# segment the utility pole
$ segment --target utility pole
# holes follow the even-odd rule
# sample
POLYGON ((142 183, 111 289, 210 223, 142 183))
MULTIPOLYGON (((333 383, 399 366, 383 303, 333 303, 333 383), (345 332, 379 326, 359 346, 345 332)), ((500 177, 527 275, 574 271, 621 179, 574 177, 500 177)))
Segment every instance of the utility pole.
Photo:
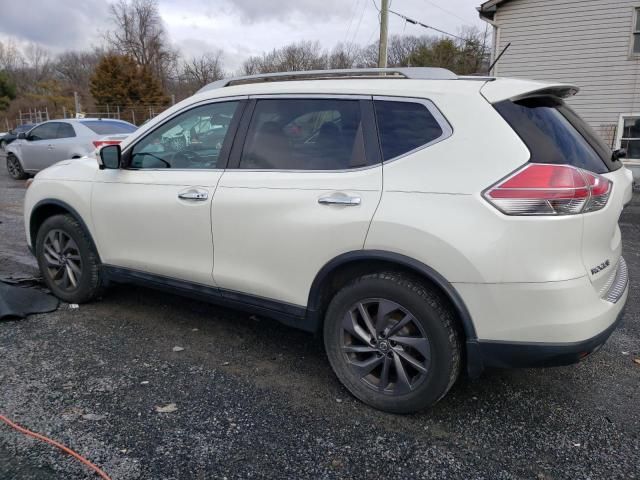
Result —
POLYGON ((378 66, 380 68, 387 68, 387 50, 388 26, 389 0, 381 0, 380 21, 380 36, 379 43, 378 66))
POLYGON ((78 93, 74 91, 74 95, 75 113, 75 118, 78 118, 78 114, 80 111, 80 105, 78 93))

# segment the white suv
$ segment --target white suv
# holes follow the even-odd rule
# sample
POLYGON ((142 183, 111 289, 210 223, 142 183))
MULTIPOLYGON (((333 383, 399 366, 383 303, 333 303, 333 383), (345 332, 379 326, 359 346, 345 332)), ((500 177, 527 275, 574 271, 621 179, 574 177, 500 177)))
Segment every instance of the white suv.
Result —
POLYGON ((563 365, 578 361, 602 346, 617 324, 628 295, 628 271, 621 255, 620 212, 631 197, 632 177, 619 160, 561 100, 577 92, 575 86, 508 79, 458 77, 447 70, 416 68, 292 73, 247 77, 216 82, 149 122, 120 145, 103 147, 100 158, 61 162, 39 173, 27 191, 25 206, 26 235, 50 290, 66 302, 87 302, 111 282, 133 282, 244 309, 323 336, 328 358, 337 376, 355 396, 374 407, 393 412, 410 412, 432 405, 446 394, 463 367, 473 377, 485 368, 563 365))

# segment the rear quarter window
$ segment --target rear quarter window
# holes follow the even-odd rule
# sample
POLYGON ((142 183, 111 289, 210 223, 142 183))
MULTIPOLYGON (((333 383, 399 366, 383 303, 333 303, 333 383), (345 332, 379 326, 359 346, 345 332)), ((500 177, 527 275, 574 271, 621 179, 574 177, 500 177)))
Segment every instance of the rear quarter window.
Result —
POLYGON ((99 135, 122 134, 126 134, 133 133, 138 128, 133 125, 125 122, 111 121, 97 120, 95 121, 82 121, 81 124, 90 129, 95 133, 99 135))
POLYGON ((621 164, 611 161, 612 152, 589 126, 561 100, 553 97, 536 97, 515 101, 508 100, 497 103, 494 107, 520 137, 531 152, 530 162, 535 163, 562 164, 570 165, 600 174, 620 168, 621 164))
POLYGON ((375 100, 374 104, 383 158, 386 161, 397 157, 429 144, 444 137, 446 133, 450 134, 450 129, 439 122, 425 104, 415 101, 375 100))

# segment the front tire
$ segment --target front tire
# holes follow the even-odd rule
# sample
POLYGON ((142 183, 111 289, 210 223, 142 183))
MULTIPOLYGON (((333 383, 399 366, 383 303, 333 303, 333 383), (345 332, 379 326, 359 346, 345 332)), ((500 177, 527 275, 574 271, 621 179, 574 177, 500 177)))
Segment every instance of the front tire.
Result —
POLYGON ((6 158, 7 168, 8 172, 13 179, 20 180, 25 180, 28 176, 24 171, 21 164, 19 160, 16 156, 12 154, 8 154, 6 158))
POLYGON ((102 285, 99 258, 87 234, 77 220, 69 215, 56 215, 47 219, 38 230, 36 241, 36 257, 46 285, 57 297, 69 303, 84 303, 97 297, 102 292, 102 285))
POLYGON ((461 356, 460 338, 454 324, 455 315, 450 306, 437 291, 401 274, 393 273, 379 273, 360 277, 338 292, 329 305, 324 322, 324 345, 331 365, 338 378, 354 396, 374 408, 393 413, 411 413, 432 406, 447 393, 457 378, 460 370, 461 356))

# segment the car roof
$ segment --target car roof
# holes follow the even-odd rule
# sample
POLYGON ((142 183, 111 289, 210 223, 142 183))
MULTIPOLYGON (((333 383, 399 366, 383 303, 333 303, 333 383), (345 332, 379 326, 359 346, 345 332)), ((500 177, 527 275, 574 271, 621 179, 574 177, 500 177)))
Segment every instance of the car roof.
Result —
POLYGON ((88 122, 104 122, 106 123, 111 122, 124 123, 122 124, 134 125, 124 120, 109 118, 83 118, 79 119, 73 118, 63 118, 61 119, 52 119, 38 124, 34 124, 31 126, 38 126, 43 125, 49 123, 60 122, 64 122, 74 124, 81 124, 88 122))

